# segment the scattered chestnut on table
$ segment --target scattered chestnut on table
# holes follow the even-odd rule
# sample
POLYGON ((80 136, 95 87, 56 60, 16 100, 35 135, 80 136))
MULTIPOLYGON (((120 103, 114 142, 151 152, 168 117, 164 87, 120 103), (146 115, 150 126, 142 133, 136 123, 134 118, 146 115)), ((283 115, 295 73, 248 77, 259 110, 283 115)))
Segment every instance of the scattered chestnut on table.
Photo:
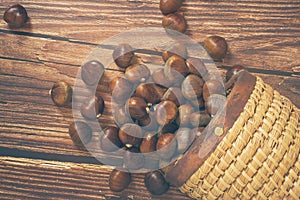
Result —
POLYGON ((169 185, 165 179, 162 173, 158 170, 155 170, 157 171, 150 172, 145 175, 144 182, 146 187, 148 191, 154 195, 159 195, 163 194, 167 192, 169 188, 169 185))
POLYGON ((175 120, 178 114, 178 109, 176 105, 176 104, 171 101, 167 100, 160 102, 155 108, 155 117, 158 123, 158 124, 162 126, 170 123, 174 120, 175 120))
POLYGON ((161 12, 165 15, 167 14, 176 12, 182 5, 183 0, 160 0, 160 5, 159 5, 161 12))
POLYGON ((149 109, 146 102, 142 98, 138 97, 131 97, 127 102, 127 104, 126 104, 128 108, 130 116, 134 119, 140 120, 144 119, 147 115, 149 111, 148 109, 149 109))
POLYGON ((78 146, 79 146, 83 147, 84 145, 89 143, 91 141, 92 137, 92 129, 87 123, 83 122, 74 122, 70 124, 69 129, 69 134, 74 143, 78 146))
POLYGON ((110 190, 114 191, 115 192, 120 192, 127 188, 129 185, 131 181, 131 174, 128 172, 124 171, 120 171, 116 169, 115 169, 111 171, 109 178, 109 184, 110 190))
POLYGON ((105 70, 103 65, 99 62, 95 60, 91 60, 93 61, 89 61, 82 65, 81 70, 81 77, 83 81, 86 85, 92 86, 98 83, 98 82, 102 76, 105 70))
POLYGON ((204 42, 204 46, 205 48, 213 59, 222 59, 226 56, 228 48, 227 42, 226 41, 223 37, 217 36, 213 35, 215 36, 210 36, 205 39, 204 42))
POLYGON ((125 75, 126 78, 133 83, 145 82, 150 76, 150 72, 149 68, 145 65, 141 64, 134 64, 126 68, 125 75))
POLYGON ((112 152, 117 150, 123 147, 123 144, 119 138, 118 133, 119 129, 117 127, 111 126, 107 126, 103 131, 103 133, 101 133, 100 140, 100 148, 105 151, 108 152, 112 152))
POLYGON ((170 29, 174 31, 179 31, 177 32, 185 33, 187 29, 187 23, 183 15, 178 13, 170 14, 169 14, 163 17, 162 24, 162 26, 166 29, 170 29))
POLYGON ((121 44, 116 47, 113 52, 113 58, 116 64, 121 68, 126 68, 130 65, 132 60, 134 56, 134 51, 132 47, 128 44, 124 44, 126 43, 122 44, 121 44))
POLYGON ((125 146, 130 147, 134 146, 135 147, 139 147, 140 143, 142 142, 143 136, 143 132, 140 126, 139 126, 135 124, 127 123, 128 124, 124 124, 120 129, 118 134, 120 139, 125 146))
POLYGON ((63 106, 67 105, 71 102, 72 98, 72 90, 71 86, 67 83, 63 81, 59 81, 54 84, 49 92, 54 103, 58 106, 63 106))
POLYGON ((8 23, 9 27, 14 28, 19 28, 25 25, 26 23, 29 19, 26 9, 21 5, 20 4, 16 4, 12 6, 5 10, 3 17, 4 21, 8 23))
POLYGON ((90 97, 84 101, 80 108, 81 115, 85 118, 89 120, 94 120, 100 117, 103 113, 105 106, 105 104, 103 98, 100 96, 92 96, 94 97, 90 97))

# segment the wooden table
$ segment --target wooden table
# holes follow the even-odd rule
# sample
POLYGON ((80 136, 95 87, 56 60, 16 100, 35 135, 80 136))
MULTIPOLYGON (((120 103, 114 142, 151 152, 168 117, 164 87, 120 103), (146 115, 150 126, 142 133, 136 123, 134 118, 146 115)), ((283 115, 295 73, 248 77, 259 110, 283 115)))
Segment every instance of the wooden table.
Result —
MULTIPOLYGON (((121 193, 114 193, 109 190, 107 180, 111 169, 100 165, 89 153, 74 146, 68 134, 68 127, 72 120, 72 113, 70 108, 59 108, 54 105, 47 93, 55 81, 64 80, 73 85, 77 73, 89 52, 104 40, 123 31, 139 27, 160 27, 162 16, 159 10, 159 1, 149 0, 108 0, 104 1, 60 0, 25 0, 19 2, 26 7, 31 19, 31 25, 20 29, 10 30, 4 21, 0 20, 0 181, 0 199, 45 199, 49 198, 62 199, 104 199, 110 196, 129 197, 133 199, 189 199, 174 188, 164 195, 157 197, 151 196, 145 189, 143 182, 143 175, 139 174, 134 175, 133 182, 128 189, 121 193)), ((206 36, 216 34, 226 38, 230 47, 230 51, 223 63, 218 63, 218 67, 240 64, 248 67, 250 71, 261 77, 274 88, 292 100, 300 108, 300 0, 265 0, 261 1, 249 0, 220 0, 216 1, 208 0, 186 0, 181 10, 185 15, 189 25, 187 34, 197 41, 202 42, 206 36)), ((109 75, 100 89, 107 101, 109 97, 108 90, 109 75)), ((11 4, 10 0, 0 0, 0 14, 11 4)), ((121 73, 115 70, 115 65, 107 68, 110 75, 115 76, 121 73)), ((108 122, 111 117, 109 108, 101 119, 108 122)))

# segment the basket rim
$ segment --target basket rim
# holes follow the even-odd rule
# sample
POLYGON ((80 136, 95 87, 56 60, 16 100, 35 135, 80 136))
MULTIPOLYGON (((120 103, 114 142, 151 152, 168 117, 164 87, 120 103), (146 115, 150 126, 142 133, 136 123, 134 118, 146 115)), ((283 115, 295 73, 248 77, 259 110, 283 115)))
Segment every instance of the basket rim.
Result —
POLYGON ((213 153, 215 149, 222 140, 226 135, 228 131, 232 128, 235 122, 241 114, 255 87, 257 79, 256 77, 245 70, 241 70, 235 78, 234 85, 229 95, 228 96, 224 106, 214 117, 207 127, 205 129, 202 134, 208 134, 206 138, 203 142, 203 137, 198 137, 193 143, 186 153, 177 161, 175 165, 166 172, 166 180, 172 185, 176 187, 181 187, 203 164, 209 156, 213 153), (216 127, 221 134, 215 132, 216 127), (201 158, 200 159, 199 155, 206 155, 201 158), (225 122, 221 119, 225 118, 225 122))

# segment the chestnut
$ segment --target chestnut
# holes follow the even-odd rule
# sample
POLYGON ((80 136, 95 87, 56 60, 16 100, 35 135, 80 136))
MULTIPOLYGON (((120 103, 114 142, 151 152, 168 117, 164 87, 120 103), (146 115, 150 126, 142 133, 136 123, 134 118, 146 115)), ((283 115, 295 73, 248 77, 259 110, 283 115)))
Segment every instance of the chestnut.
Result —
POLYGON ((183 104, 185 105, 181 105, 178 109, 179 115, 178 113, 178 118, 176 120, 177 124, 184 127, 189 127, 190 125, 190 117, 191 115, 194 111, 194 109, 192 105, 188 104, 183 104))
POLYGON ((156 195, 161 195, 167 192, 169 188, 169 184, 168 183, 165 179, 162 173, 158 170, 155 171, 151 172, 150 172, 145 175, 144 182, 147 189, 151 194, 156 195))
POLYGON ((210 79, 212 80, 209 80, 204 83, 203 90, 203 97, 204 101, 207 101, 208 97, 212 94, 218 94, 225 95, 225 90, 224 85, 220 82, 214 79, 210 79))
POLYGON ((131 181, 131 174, 125 171, 120 171, 116 169, 115 169, 111 171, 109 178, 109 186, 111 191, 116 192, 120 192, 127 188, 129 185, 131 181))
POLYGON ((176 87, 170 87, 164 94, 162 98, 162 101, 167 100, 169 100, 173 102, 178 106, 184 103, 185 102, 185 98, 184 98, 180 88, 176 87))
POLYGON ((166 15, 167 14, 176 12, 182 5, 182 1, 184 0, 160 0, 160 4, 159 6, 162 13, 162 14, 166 15))
POLYGON ((100 62, 93 60, 85 63, 81 68, 81 77, 83 81, 86 85, 92 86, 98 83, 98 82, 102 76, 105 70, 103 65, 100 62))
POLYGON ((126 104, 128 108, 130 116, 134 119, 140 120, 144 119, 147 115, 149 111, 147 105, 147 103, 142 98, 138 97, 131 97, 127 102, 127 104, 126 104))
POLYGON ((160 128, 158 134, 159 135, 161 136, 162 134, 169 133, 174 133, 177 129, 178 131, 179 125, 174 121, 170 123, 162 126, 160 128))
POLYGON ((207 37, 204 41, 204 46, 207 51, 213 59, 223 59, 226 55, 228 48, 227 42, 226 41, 223 37, 217 36, 209 36, 211 37, 207 37))
POLYGON ((178 109, 176 105, 176 104, 171 101, 167 100, 160 102, 155 108, 155 116, 158 123, 158 124, 162 126, 168 124, 174 120, 176 119, 178 113, 178 109))
POLYGON ((167 89, 154 83, 142 83, 136 88, 135 95, 142 98, 148 103, 152 104, 152 105, 160 101, 163 95, 167 89))
POLYGON ((161 68, 156 70, 152 73, 152 78, 155 83, 159 85, 167 88, 171 86, 171 82, 168 79, 164 72, 164 70, 165 69, 161 68))
POLYGON ((207 101, 205 103, 207 111, 210 115, 214 116, 219 110, 223 108, 226 102, 226 97, 223 95, 217 94, 213 94, 209 96, 207 101))
POLYGON ((83 146, 91 141, 92 137, 92 129, 89 125, 84 122, 74 122, 70 124, 69 129, 69 134, 73 142, 78 146, 83 146))
POLYGON ((132 60, 134 56, 134 51, 132 47, 128 44, 124 44, 126 43, 122 44, 121 44, 116 47, 113 52, 113 58, 117 66, 121 67, 119 68, 124 68, 128 67, 131 63, 132 60))
POLYGON ((132 120, 129 113, 127 113, 125 108, 126 107, 122 106, 118 108, 117 107, 114 111, 113 115, 115 123, 120 126, 126 123, 128 123, 132 122, 132 120))
POLYGON ((190 128, 180 128, 176 131, 175 136, 175 137, 177 141, 177 153, 180 154, 184 153, 193 142, 196 136, 194 132, 192 132, 190 128))
POLYGON ((157 137, 157 136, 152 133, 148 132, 147 134, 146 132, 143 140, 140 146, 140 149, 141 153, 147 153, 156 151, 157 137))
POLYGON ((112 94, 112 97, 113 101, 114 101, 121 104, 125 103, 127 100, 131 95, 133 88, 133 84, 129 81, 123 77, 117 77, 113 79, 110 84, 110 90, 112 94))
POLYGON ((208 72, 207 68, 206 67, 202 61, 202 60, 198 58, 191 57, 186 60, 186 63, 189 73, 194 74, 201 77, 205 77, 208 72))
POLYGON ((208 125, 211 120, 211 116, 205 111, 201 111, 199 112, 195 112, 191 114, 190 118, 190 122, 193 127, 204 127, 208 125))
POLYGON ((187 23, 183 15, 178 13, 174 13, 176 14, 169 14, 163 17, 162 24, 162 25, 165 29, 169 29, 183 33, 185 33, 187 29, 187 23))
POLYGON ((150 72, 149 68, 145 65, 141 64, 134 64, 126 68, 125 75, 126 78, 133 83, 145 82, 150 76, 150 72))
POLYGON ((201 109, 205 106, 205 103, 202 96, 200 97, 199 97, 196 99, 194 99, 190 100, 191 105, 194 106, 194 107, 196 110, 201 109))
POLYGON ((185 76, 188 74, 188 69, 186 65, 185 60, 181 57, 177 55, 172 55, 167 61, 165 65, 164 72, 172 84, 178 84, 180 85, 185 76))
POLYGON ((226 81, 229 81, 231 77, 237 73, 238 72, 242 70, 245 70, 246 68, 240 65, 234 65, 233 67, 229 69, 226 73, 226 81))
POLYGON ((156 147, 157 150, 160 150, 156 152, 158 153, 160 158, 164 160, 170 160, 172 157, 176 152, 177 148, 177 143, 174 134, 170 133, 166 133, 166 134, 161 135, 158 139, 156 147))
POLYGON ((123 144, 119 138, 118 134, 119 130, 117 127, 109 126, 110 127, 106 127, 103 131, 103 134, 101 134, 100 141, 100 148, 105 151, 108 152, 112 152, 117 150, 123 147, 123 144))
POLYGON ((203 84, 204 84, 202 79, 198 76, 193 74, 191 74, 187 76, 182 83, 181 87, 182 93, 185 98, 190 100, 195 99, 201 96, 203 91, 203 84))
POLYGON ((135 124, 127 123, 122 126, 119 131, 119 137, 123 144, 127 146, 128 147, 134 146, 135 147, 139 147, 140 143, 142 142, 143 136, 143 132, 141 128, 137 125, 135 124))
POLYGON ((187 50, 184 44, 180 43, 176 43, 176 44, 172 46, 168 49, 162 52, 162 57, 165 62, 172 56, 175 55, 177 55, 185 59, 187 56, 187 50))
POLYGON ((94 120, 100 117, 102 114, 104 110, 105 104, 103 98, 100 96, 94 96, 89 98, 84 101, 80 108, 81 115, 85 118, 89 120, 94 120))
POLYGON ((26 23, 29 19, 26 9, 21 5, 20 4, 16 4, 12 6, 5 10, 3 17, 4 21, 8 23, 9 27, 14 28, 19 28, 25 25, 26 23))
POLYGON ((142 128, 143 130, 150 131, 155 131, 157 130, 159 126, 156 120, 153 112, 151 112, 143 119, 138 121, 138 123, 142 128))
POLYGON ((136 170, 140 169, 144 166, 145 162, 145 159, 143 155, 137 148, 134 147, 130 149, 125 151, 124 158, 124 167, 129 170, 136 170))
POLYGON ((59 81, 54 84, 49 92, 53 102, 58 106, 64 106, 70 103, 72 99, 72 90, 71 86, 67 83, 63 81, 59 81))

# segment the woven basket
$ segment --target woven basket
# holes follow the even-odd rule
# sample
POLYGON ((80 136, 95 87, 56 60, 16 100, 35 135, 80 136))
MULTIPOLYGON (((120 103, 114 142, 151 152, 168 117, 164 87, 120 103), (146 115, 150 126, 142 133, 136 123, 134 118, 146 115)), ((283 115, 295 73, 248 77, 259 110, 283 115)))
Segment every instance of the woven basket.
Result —
POLYGON ((282 96, 268 85, 264 83, 261 78, 256 77, 256 82, 253 90, 243 110, 227 133, 217 146, 200 167, 180 188, 182 192, 195 199, 296 199, 300 199, 300 157, 299 153, 300 147, 300 110, 292 104, 290 100, 282 96))

